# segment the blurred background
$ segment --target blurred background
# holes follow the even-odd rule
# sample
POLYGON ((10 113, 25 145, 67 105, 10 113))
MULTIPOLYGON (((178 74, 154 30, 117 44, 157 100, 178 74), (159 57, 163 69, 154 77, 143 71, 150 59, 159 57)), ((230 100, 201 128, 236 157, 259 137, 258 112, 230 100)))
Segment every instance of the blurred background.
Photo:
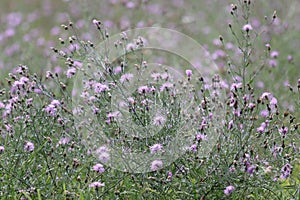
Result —
MULTIPOLYGON (((111 36, 129 28, 155 26, 170 28, 189 35, 205 47, 211 54, 216 63, 223 69, 226 64, 226 54, 230 55, 234 59, 239 59, 239 55, 235 40, 228 27, 228 23, 234 23, 235 19, 230 15, 231 3, 240 3, 244 1, 194 0, 168 0, 164 1, 158 0, 25 0, 19 1, 1 0, 0 11, 0 77, 5 77, 7 73, 12 71, 16 65, 21 64, 27 65, 30 70, 43 74, 48 69, 62 74, 65 66, 61 66, 50 48, 59 45, 59 38, 67 39, 70 34, 62 28, 60 24, 68 24, 71 20, 76 28, 76 33, 84 40, 89 40, 96 43, 100 38, 92 24, 94 18, 98 19, 108 28, 111 36), (220 45, 219 34, 224 38, 225 48, 220 45)), ((268 64, 271 72, 262 73, 257 84, 262 89, 280 93, 281 89, 289 85, 295 85, 300 75, 299 62, 300 50, 300 5, 299 0, 276 0, 270 1, 258 0, 253 2, 253 8, 249 20, 259 37, 255 41, 253 63, 259 63, 259 59, 266 49, 264 44, 271 43, 271 51, 279 52, 276 59, 270 59, 268 64), (277 18, 272 22, 272 17, 275 10, 277 18)), ((239 21, 235 27, 239 32, 243 25, 239 21)))

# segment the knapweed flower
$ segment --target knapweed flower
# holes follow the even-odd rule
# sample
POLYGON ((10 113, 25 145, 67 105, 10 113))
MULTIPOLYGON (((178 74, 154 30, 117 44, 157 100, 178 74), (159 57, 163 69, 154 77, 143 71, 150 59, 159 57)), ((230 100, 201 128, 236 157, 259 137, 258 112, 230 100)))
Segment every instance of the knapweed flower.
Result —
POLYGON ((97 83, 94 83, 93 88, 94 88, 94 92, 96 93, 100 93, 105 92, 110 90, 108 86, 104 84, 99 83, 95 82, 97 83))
POLYGON ((104 187, 105 185, 105 183, 103 183, 96 181, 98 182, 94 182, 89 185, 89 187, 92 187, 97 189, 101 187, 104 187))
POLYGON ((238 83, 233 83, 230 88, 231 91, 238 90, 236 89, 242 88, 242 83, 240 82, 238 83))
POLYGON ((51 101, 51 104, 55 106, 59 106, 60 104, 60 102, 59 101, 54 99, 54 100, 51 101))
POLYGON ((204 134, 198 133, 196 136, 196 140, 198 141, 202 141, 207 140, 207 136, 204 134))
POLYGON ((253 165, 249 165, 248 167, 247 165, 247 171, 251 177, 252 176, 253 176, 254 171, 256 168, 257 167, 253 165))
POLYGON ((269 115, 269 111, 267 110, 262 110, 260 113, 261 116, 263 117, 267 117, 269 115))
POLYGON ((160 160, 154 160, 151 164, 151 170, 154 171, 155 171, 161 168, 163 164, 164 163, 160 160))
POLYGON ((128 82, 133 78, 133 74, 127 73, 129 74, 124 74, 120 77, 120 81, 121 83, 128 82))
POLYGON ((151 146, 150 145, 150 149, 149 147, 151 153, 155 153, 161 150, 162 150, 163 146, 160 144, 155 144, 151 146))
POLYGON ((280 54, 276 51, 272 51, 271 54, 272 59, 273 58, 277 58, 279 55, 280 54))
POLYGON ((99 173, 103 173, 105 170, 103 165, 99 163, 95 165, 92 167, 93 170, 99 173))
POLYGON ((191 150, 189 151, 195 152, 193 153, 197 152, 197 144, 192 144, 194 145, 191 145, 189 149, 191 150))
POLYGON ((287 57, 288 61, 288 62, 292 62, 293 60, 293 56, 292 55, 288 55, 288 59, 287 57))
POLYGON ((122 72, 122 67, 120 66, 118 66, 113 69, 114 74, 120 74, 118 73, 122 72))
POLYGON ((98 159, 99 159, 101 163, 105 163, 109 161, 110 159, 109 150, 106 146, 102 146, 98 148, 96 152, 98 155, 98 159))
POLYGON ((64 137, 60 138, 60 139, 56 147, 61 146, 59 145, 64 145, 70 142, 71 140, 71 139, 67 137, 64 137))
POLYGON ((266 92, 262 93, 262 95, 260 97, 261 100, 266 99, 268 99, 271 95, 271 93, 269 92, 266 92))
POLYGON ((160 91, 163 92, 164 90, 168 90, 173 87, 173 84, 169 82, 167 82, 161 85, 163 86, 160 87, 160 91))
POLYGON ((76 67, 77 67, 81 68, 83 65, 83 63, 79 61, 74 61, 73 65, 76 67))
POLYGON ((34 144, 31 142, 26 142, 26 144, 24 146, 24 150, 28 152, 32 152, 34 149, 34 144))
POLYGON ((283 138, 284 136, 285 138, 285 134, 286 135, 288 131, 288 127, 284 127, 284 126, 280 128, 279 127, 279 132, 283 138))
POLYGON ((3 153, 5 149, 4 146, 0 146, 0 153, 3 153))
POLYGON ((171 179, 173 175, 171 171, 170 170, 167 174, 167 178, 170 179, 171 179))
POLYGON ((264 122, 262 122, 260 126, 260 127, 257 128, 257 132, 262 133, 264 132, 268 125, 268 123, 264 122))
POLYGON ((273 68, 273 67, 277 67, 278 65, 278 61, 273 59, 272 59, 270 60, 269 61, 269 66, 273 68))
POLYGON ((235 189, 235 187, 231 185, 229 186, 227 186, 224 191, 224 194, 227 196, 231 194, 235 189))
POLYGON ((153 120, 153 124, 156 126, 160 126, 164 124, 166 121, 165 117, 161 116, 162 115, 158 115, 156 116, 155 116, 153 120))
POLYGON ((99 27, 101 24, 101 22, 95 19, 93 19, 92 23, 97 27, 99 27))
POLYGON ((189 77, 193 76, 192 75, 192 70, 186 70, 186 75, 189 77))
POLYGON ((66 73, 67 78, 71 78, 76 72, 76 68, 72 67, 68 69, 66 73))
POLYGON ((254 29, 252 28, 251 24, 246 24, 243 26, 243 30, 247 32, 251 31, 252 30, 254 29))
POLYGON ((290 175, 292 171, 292 166, 288 163, 284 165, 281 170, 281 174, 280 178, 284 180, 288 178, 290 175))
POLYGON ((46 112, 52 116, 54 116, 57 110, 57 108, 60 104, 60 103, 59 101, 54 99, 47 107, 46 105, 45 112, 46 112))
POLYGON ((149 87, 147 86, 142 86, 138 88, 138 91, 140 94, 144 94, 149 91, 149 87))
POLYGON ((248 108, 249 108, 251 109, 255 107, 255 104, 251 102, 248 104, 248 108))
POLYGON ((159 80, 161 76, 160 73, 152 73, 151 76, 155 81, 158 81, 159 80))

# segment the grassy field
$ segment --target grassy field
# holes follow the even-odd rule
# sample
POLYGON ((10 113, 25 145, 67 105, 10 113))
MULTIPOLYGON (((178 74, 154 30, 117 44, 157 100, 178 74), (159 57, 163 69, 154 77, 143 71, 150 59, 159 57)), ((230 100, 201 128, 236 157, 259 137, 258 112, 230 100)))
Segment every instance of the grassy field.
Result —
POLYGON ((150 0, 34 0, 14 1, 2 0, 0 8, 0 131, 0 199, 300 199, 300 119, 300 36, 300 0, 283 1, 275 0, 271 2, 246 0, 224 1, 170 0, 166 1, 150 0))

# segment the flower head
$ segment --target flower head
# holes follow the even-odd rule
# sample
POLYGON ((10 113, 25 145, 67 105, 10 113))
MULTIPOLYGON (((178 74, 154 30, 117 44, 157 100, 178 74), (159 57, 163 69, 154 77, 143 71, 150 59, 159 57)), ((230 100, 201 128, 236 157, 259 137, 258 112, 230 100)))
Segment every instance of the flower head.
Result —
POLYGON ((280 128, 279 127, 279 132, 283 138, 287 133, 288 131, 288 127, 284 127, 284 126, 280 128))
POLYGON ((231 194, 235 189, 235 187, 231 185, 229 186, 227 186, 224 191, 224 194, 227 196, 231 194))
POLYGON ((26 144, 24 146, 24 150, 28 152, 32 152, 34 149, 34 144, 31 142, 26 142, 26 144))
POLYGON ((160 144, 155 144, 151 146, 150 149, 151 153, 155 153, 161 150, 162 150, 163 146, 160 144))
POLYGON ((163 164, 164 163, 160 160, 154 160, 151 164, 151 170, 154 171, 155 171, 161 168, 163 164))
POLYGON ((103 173, 105 170, 103 165, 99 163, 95 165, 92 167, 93 170, 99 173, 103 173))
POLYGON ((0 146, 0 153, 4 152, 5 149, 4 146, 0 146))
POLYGON ((71 78, 76 72, 76 68, 72 67, 68 69, 66 73, 67 78, 71 78))
POLYGON ((246 24, 243 26, 243 30, 247 32, 251 31, 252 30, 254 29, 252 28, 251 24, 246 24))
POLYGON ((121 83, 128 82, 133 78, 133 74, 129 73, 125 74, 123 74, 120 79, 120 81, 121 83))
POLYGON ((186 70, 186 75, 189 77, 193 76, 192 75, 192 70, 186 70))
POLYGON ((94 182, 89 185, 89 187, 93 187, 97 189, 98 188, 106 186, 105 185, 105 183, 103 183, 96 181, 98 182, 94 182))

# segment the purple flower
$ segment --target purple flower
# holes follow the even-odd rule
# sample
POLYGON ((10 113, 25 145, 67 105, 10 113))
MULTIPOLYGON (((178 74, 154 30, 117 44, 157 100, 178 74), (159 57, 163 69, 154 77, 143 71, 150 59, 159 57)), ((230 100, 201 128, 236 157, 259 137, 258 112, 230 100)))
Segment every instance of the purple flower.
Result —
POLYGON ((269 111, 267 110, 262 110, 260 113, 261 116, 263 117, 267 117, 269 115, 269 111))
POLYGON ((92 23, 97 27, 99 27, 101 24, 101 22, 95 19, 93 19, 92 23))
POLYGON ((192 70, 186 70, 186 75, 189 77, 193 76, 192 75, 192 70))
POLYGON ((273 59, 269 60, 269 65, 270 67, 274 67, 278 66, 278 61, 273 59))
POLYGON ((282 137, 286 137, 284 136, 286 135, 288 131, 288 127, 283 127, 285 126, 281 127, 279 130, 279 134, 280 133, 282 137))
POLYGON ((60 102, 59 101, 54 99, 54 100, 51 101, 51 104, 55 106, 59 106, 60 104, 60 102))
POLYGON ((251 24, 246 24, 243 26, 243 30, 247 32, 251 31, 252 30, 254 29, 252 28, 251 24))
POLYGON ((74 61, 74 66, 81 68, 83 65, 83 63, 79 61, 74 61))
POLYGON ((127 73, 129 74, 123 74, 120 79, 120 81, 121 83, 128 82, 133 78, 133 74, 127 73))
POLYGON ((288 178, 290 175, 292 171, 292 166, 288 163, 284 165, 281 170, 281 174, 280 178, 284 180, 288 178))
POLYGON ((101 187, 104 187, 105 185, 105 183, 98 182, 94 182, 90 184, 89 187, 92 187, 97 189, 101 187))
POLYGON ((138 92, 141 94, 143 94, 149 91, 149 87, 147 86, 142 86, 138 88, 138 92))
POLYGON ((267 128, 268 124, 269 123, 264 122, 263 121, 258 129, 257 127, 257 132, 261 133, 264 132, 265 128, 267 128))
POLYGON ((277 58, 279 55, 280 54, 276 51, 272 51, 271 54, 272 59, 273 58, 277 58))
POLYGON ((235 90, 242 87, 242 83, 238 82, 240 83, 233 83, 230 88, 231 91, 235 90))
POLYGON ((99 173, 103 173, 105 170, 103 165, 99 163, 95 165, 92 167, 93 170, 99 173))
POLYGON ((160 160, 154 160, 151 164, 151 170, 154 171, 155 171, 161 168, 163 164, 164 163, 160 160))
POLYGON ((195 153, 197 150, 197 144, 194 144, 190 146, 190 150, 195 153))
POLYGON ((256 166, 252 165, 251 166, 247 166, 247 172, 251 175, 249 176, 253 176, 254 171, 256 168, 256 166))
POLYGON ((271 105, 273 106, 277 105, 277 99, 274 97, 273 96, 270 102, 271 105))
POLYGON ((102 146, 98 148, 96 152, 98 155, 98 159, 101 161, 99 162, 105 163, 109 161, 110 159, 109 150, 106 146, 102 146))
POLYGON ((162 150, 163 146, 160 144, 155 144, 151 146, 150 149, 151 153, 155 153, 161 150, 162 150))
POLYGON ((230 185, 231 186, 227 186, 224 191, 224 194, 227 196, 231 194, 235 189, 235 187, 230 185))
POLYGON ((3 153, 5 149, 4 146, 0 146, 0 153, 3 153))
POLYGON ((54 116, 56 112, 57 109, 56 109, 54 105, 50 104, 51 105, 48 105, 45 109, 46 112, 52 116, 54 116))
POLYGON ((269 96, 272 94, 268 92, 264 92, 261 96, 260 99, 262 100, 269 97, 269 96))
POLYGON ((199 133, 196 135, 196 139, 197 141, 201 141, 204 140, 202 141, 207 140, 207 136, 203 134, 199 133))
POLYGON ((122 72, 122 70, 121 66, 118 66, 113 69, 114 74, 118 74, 118 73, 122 72))
POLYGON ((67 78, 71 78, 76 72, 76 68, 72 67, 68 69, 66 73, 67 78))
POLYGON ((158 81, 161 76, 160 73, 152 73, 151 76, 155 81, 158 81))
POLYGON ((129 51, 133 51, 136 47, 137 46, 133 43, 129 43, 128 45, 127 43, 126 50, 129 51))
POLYGON ((60 137, 59 143, 58 141, 57 147, 60 145, 64 145, 70 142, 72 140, 70 138, 66 137, 62 137, 61 139, 60 137))
POLYGON ((26 142, 26 144, 24 146, 24 150, 28 152, 32 152, 34 149, 34 144, 31 142, 26 142))
POLYGON ((233 123, 234 125, 233 120, 232 120, 230 121, 229 121, 228 125, 228 129, 232 129, 233 127, 233 123))
POLYGON ((160 90, 161 92, 165 90, 168 90, 173 87, 173 84, 168 82, 167 82, 163 84, 162 85, 160 88, 160 90))
POLYGON ((167 178, 170 179, 171 179, 173 175, 171 171, 170 170, 167 174, 167 178))
POLYGON ((93 88, 94 86, 94 92, 96 93, 100 93, 105 92, 110 90, 108 86, 100 83, 94 83, 93 88))
POLYGON ((248 108, 249 108, 251 109, 255 107, 255 104, 251 102, 248 104, 248 108))
POLYGON ((159 126, 163 125, 166 121, 165 117, 159 115, 157 116, 153 119, 153 124, 157 126, 159 126))

